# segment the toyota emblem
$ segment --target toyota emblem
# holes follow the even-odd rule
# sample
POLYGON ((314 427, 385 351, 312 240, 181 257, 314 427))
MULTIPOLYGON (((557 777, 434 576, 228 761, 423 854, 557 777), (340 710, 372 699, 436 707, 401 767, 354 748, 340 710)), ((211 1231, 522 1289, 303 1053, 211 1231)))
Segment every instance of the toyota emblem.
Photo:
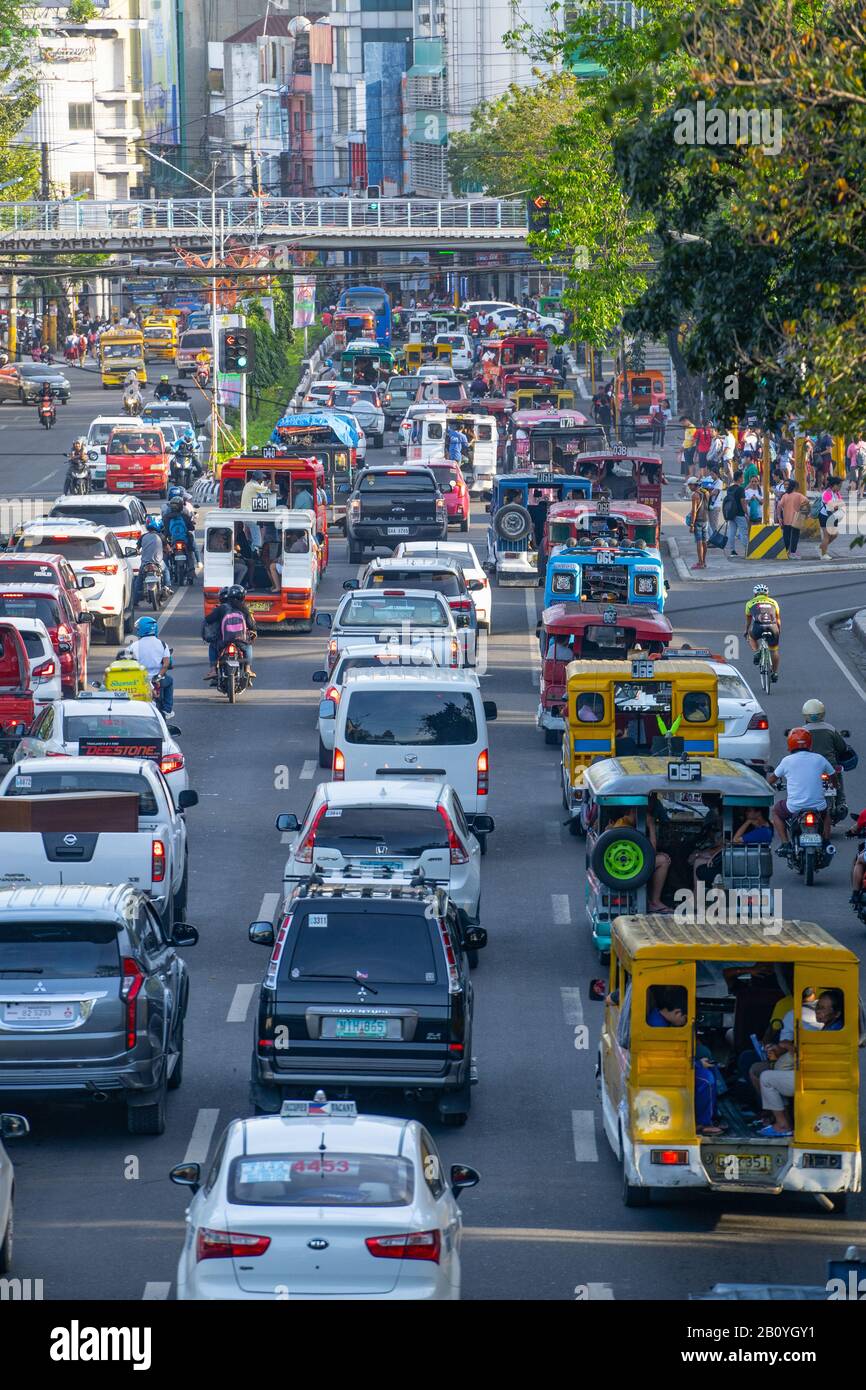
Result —
POLYGON ((70 833, 64 836, 63 843, 68 846, 74 845, 78 843, 77 836, 74 834, 70 833))
POLYGON ((318 1251, 326 1249, 329 1247, 329 1242, 322 1238, 316 1238, 308 1241, 308 1248, 318 1251))

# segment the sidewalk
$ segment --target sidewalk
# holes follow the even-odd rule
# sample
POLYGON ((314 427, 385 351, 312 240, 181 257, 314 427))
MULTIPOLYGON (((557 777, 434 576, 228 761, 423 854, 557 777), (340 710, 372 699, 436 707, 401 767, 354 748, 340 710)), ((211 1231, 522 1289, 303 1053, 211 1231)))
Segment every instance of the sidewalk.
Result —
POLYGON ((696 563, 696 552, 693 538, 683 522, 682 528, 675 536, 663 531, 662 540, 681 580, 702 583, 783 575, 795 575, 866 570, 866 547, 852 551, 849 547, 849 537, 840 535, 831 548, 832 560, 824 561, 819 558, 819 545, 817 540, 802 539, 795 556, 784 560, 761 559, 749 560, 739 551, 737 557, 729 557, 726 550, 707 546, 707 570, 695 572, 691 567, 696 563))

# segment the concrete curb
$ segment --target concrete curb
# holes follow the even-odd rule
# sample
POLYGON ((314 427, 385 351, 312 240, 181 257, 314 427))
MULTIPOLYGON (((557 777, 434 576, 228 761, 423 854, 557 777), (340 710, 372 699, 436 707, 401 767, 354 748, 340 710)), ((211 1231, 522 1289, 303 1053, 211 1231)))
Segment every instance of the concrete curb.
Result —
POLYGON ((866 648, 866 609, 861 609, 853 614, 853 619, 852 632, 861 644, 866 648))
POLYGON ((674 565, 680 580, 692 583, 720 583, 753 578, 772 576, 813 575, 817 573, 850 572, 866 572, 866 561, 843 563, 832 562, 825 566, 819 559, 808 563, 776 562, 765 563, 744 561, 734 568, 732 562, 732 572, 726 574, 694 573, 681 555, 677 540, 672 537, 662 537, 662 543, 674 565))

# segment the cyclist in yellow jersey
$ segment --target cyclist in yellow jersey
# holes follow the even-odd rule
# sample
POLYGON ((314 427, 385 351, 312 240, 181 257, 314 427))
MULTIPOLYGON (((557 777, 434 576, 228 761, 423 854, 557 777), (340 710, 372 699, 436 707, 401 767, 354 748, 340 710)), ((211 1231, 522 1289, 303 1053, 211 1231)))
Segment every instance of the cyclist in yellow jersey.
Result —
POLYGON ((748 638, 751 647, 754 653, 754 665, 759 663, 758 649, 759 638, 764 637, 770 650, 772 665, 772 680, 777 681, 780 661, 779 645, 781 628, 781 615, 779 603, 769 595, 768 587, 764 584, 758 584, 754 586, 753 595, 745 604, 745 627, 744 636, 748 638))

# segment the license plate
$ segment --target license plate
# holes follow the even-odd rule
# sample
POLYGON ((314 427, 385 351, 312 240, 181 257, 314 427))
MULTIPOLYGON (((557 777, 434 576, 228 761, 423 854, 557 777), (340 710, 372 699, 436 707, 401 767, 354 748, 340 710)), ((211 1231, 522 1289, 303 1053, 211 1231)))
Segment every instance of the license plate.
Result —
POLYGON ((387 535, 409 535, 410 529, 408 526, 391 526, 387 528, 387 535))
POLYGON ((770 1154, 715 1154, 715 1166, 718 1171, 724 1172, 729 1164, 733 1161, 736 1165, 740 1175, 760 1173, 769 1174, 772 1170, 772 1162, 770 1154))
POLYGON ((116 484, 117 487, 123 489, 129 489, 133 488, 134 484, 132 481, 118 481, 116 484))
POLYGON ((359 862, 362 869, 374 870, 377 869, 387 869, 393 871, 401 871, 403 867, 403 861, 398 859, 386 859, 361 859, 359 862))
POLYGON ((808 833, 800 835, 800 844, 803 846, 820 846, 822 843, 822 836, 818 834, 808 833))
POLYGON ((388 1034, 387 1020, 381 1019, 375 1019, 359 1018, 351 1019, 337 1018, 335 1029, 335 1035, 337 1039, 386 1039, 388 1034))
POLYGON ((227 659, 226 665, 231 668, 237 668, 239 664, 238 659, 227 659))
POLYGON ((257 602, 253 601, 248 603, 249 610, 256 612, 260 611, 265 612, 270 610, 271 604, 265 601, 261 601, 257 602))
POLYGON ((70 1002, 46 1003, 16 1003, 6 1003, 4 1018, 7 1023, 40 1022, 71 1022, 78 1017, 78 1006, 70 1002))

